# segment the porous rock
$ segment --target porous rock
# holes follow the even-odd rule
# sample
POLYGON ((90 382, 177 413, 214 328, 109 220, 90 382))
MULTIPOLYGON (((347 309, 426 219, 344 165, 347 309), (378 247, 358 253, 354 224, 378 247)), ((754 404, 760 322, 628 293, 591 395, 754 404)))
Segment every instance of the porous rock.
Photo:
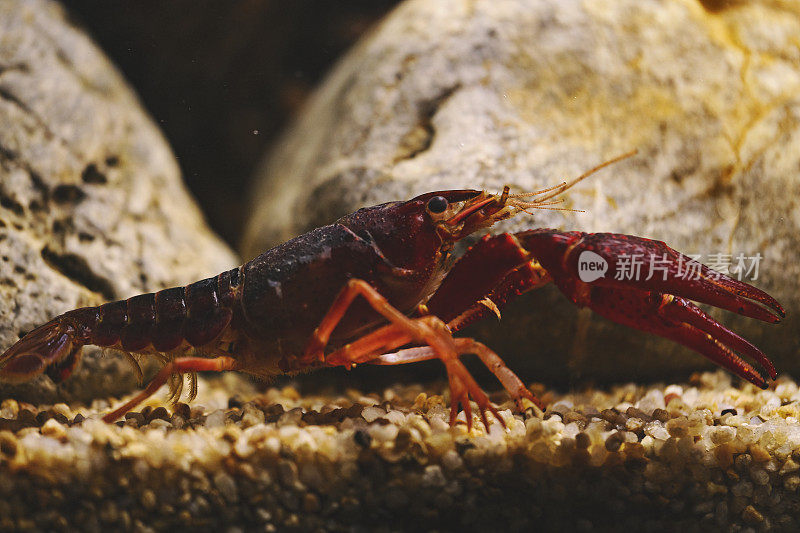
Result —
MULTIPOLYGON (((795 38, 800 32, 800 7, 787 3, 631 0, 591 2, 570 1, 412 0, 401 5, 337 66, 294 126, 266 160, 258 178, 253 213, 243 246, 247 256, 359 207, 439 189, 468 188, 536 190, 576 176, 611 157, 636 148, 639 154, 588 179, 569 193, 566 207, 585 210, 580 213, 549 211, 517 217, 498 228, 508 230, 538 227, 626 233, 659 239, 724 271, 728 258, 762 256, 755 285, 768 290, 786 305, 789 317, 777 328, 726 313, 714 315, 767 350, 781 369, 800 370, 800 318, 800 53, 795 38)), ((660 377, 709 363, 677 345, 617 326, 587 311, 579 313, 551 286, 507 308, 501 327, 481 326, 501 353, 521 355, 512 366, 519 369, 530 362, 529 375, 549 381, 582 375, 600 379, 660 377)))
MULTIPOLYGON (((117 71, 81 30, 72 24, 59 4, 42 0, 0 1, 0 303, 0 348, 6 349, 25 332, 70 309, 182 284, 214 274, 237 263, 234 255, 208 228, 181 181, 179 169, 170 148, 117 71)), ((132 372, 119 356, 102 357, 98 349, 84 349, 83 364, 59 389, 46 376, 24 385, 0 384, 0 395, 47 401, 56 397, 83 398, 126 391, 136 384, 132 372)))

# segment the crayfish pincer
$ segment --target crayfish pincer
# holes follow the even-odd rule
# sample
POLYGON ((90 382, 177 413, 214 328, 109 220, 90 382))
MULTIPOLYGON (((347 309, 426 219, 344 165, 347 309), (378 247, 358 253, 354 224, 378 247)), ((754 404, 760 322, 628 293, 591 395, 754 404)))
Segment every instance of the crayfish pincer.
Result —
POLYGON ((765 292, 705 267, 660 242, 634 236, 605 233, 592 234, 544 229, 484 236, 457 261, 450 260, 455 242, 522 211, 557 208, 558 196, 576 182, 619 157, 568 183, 532 193, 510 194, 507 187, 499 195, 475 190, 450 190, 426 193, 409 200, 364 208, 271 249, 241 267, 189 285, 65 313, 29 333, 0 356, 0 380, 23 381, 45 372, 57 382, 68 377, 78 362, 82 346, 90 344, 121 350, 129 355, 138 371, 136 357, 149 354, 162 359, 165 365, 144 390, 103 418, 110 422, 126 413, 168 382, 174 399, 180 395, 184 374, 190 374, 191 398, 196 391, 196 372, 234 370, 263 377, 305 371, 326 366, 363 364, 397 365, 438 358, 446 367, 451 397, 451 424, 462 406, 469 426, 472 422, 471 400, 475 401, 484 424, 489 410, 503 423, 496 410, 460 360, 464 354, 476 354, 519 405, 537 399, 494 351, 474 339, 453 337, 462 326, 495 312, 515 296, 552 282, 576 305, 588 307, 611 320, 680 342, 759 387, 777 376, 773 365, 762 351, 709 316, 689 300, 702 302, 768 322, 778 322, 785 312, 779 303, 765 292), (624 254, 660 260, 660 273, 645 280, 601 276, 585 282, 579 274, 579 257, 586 252, 612 269, 624 254), (691 263, 697 276, 684 275, 691 263))

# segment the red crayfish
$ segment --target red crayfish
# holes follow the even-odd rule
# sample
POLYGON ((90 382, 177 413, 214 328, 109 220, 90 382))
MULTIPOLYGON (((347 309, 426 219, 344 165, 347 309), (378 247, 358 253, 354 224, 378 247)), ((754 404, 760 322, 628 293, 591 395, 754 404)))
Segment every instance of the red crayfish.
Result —
POLYGON ((477 354, 521 408, 525 399, 540 403, 494 351, 476 340, 451 335, 465 325, 499 310, 510 298, 552 282, 576 305, 588 307, 611 320, 680 342, 759 387, 777 376, 773 365, 762 351, 706 314, 689 300, 699 301, 767 322, 778 322, 785 312, 778 302, 763 291, 694 263, 698 276, 688 278, 681 270, 693 261, 659 241, 621 234, 569 232, 544 229, 484 236, 457 261, 450 260, 455 242, 522 211, 554 205, 554 197, 617 157, 568 183, 533 193, 510 194, 507 186, 500 195, 470 189, 430 192, 412 199, 364 208, 271 249, 240 267, 189 285, 68 312, 33 330, 0 356, 0 380, 23 381, 45 372, 57 382, 68 377, 78 362, 82 346, 90 344, 117 349, 127 353, 142 376, 133 354, 153 354, 166 364, 144 390, 103 418, 110 422, 126 413, 169 381, 173 399, 180 396, 184 374, 190 374, 192 399, 196 391, 196 372, 236 370, 263 377, 305 371, 325 366, 370 364, 395 365, 437 358, 446 366, 451 396, 451 424, 462 405, 469 426, 472 421, 470 399, 475 401, 485 425, 487 410, 501 417, 459 359, 462 354, 477 354), (613 272, 623 254, 659 259, 665 267, 650 279, 620 279, 605 275, 584 282, 579 275, 580 255, 589 252, 613 272), (755 360, 762 373, 741 358, 740 354, 755 360))

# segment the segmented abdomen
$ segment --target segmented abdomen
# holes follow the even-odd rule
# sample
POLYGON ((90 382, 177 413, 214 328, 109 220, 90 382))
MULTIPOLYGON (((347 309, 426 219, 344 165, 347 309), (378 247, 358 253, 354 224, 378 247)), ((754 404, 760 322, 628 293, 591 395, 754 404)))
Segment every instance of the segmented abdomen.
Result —
POLYGON ((232 319, 234 304, 238 299, 241 274, 240 267, 188 285, 135 296, 126 300, 107 303, 95 308, 84 308, 67 313, 64 318, 73 319, 85 329, 86 343, 101 346, 118 346, 128 352, 140 352, 152 346, 155 351, 166 352, 176 349, 185 341, 193 347, 206 345, 220 335, 232 319))

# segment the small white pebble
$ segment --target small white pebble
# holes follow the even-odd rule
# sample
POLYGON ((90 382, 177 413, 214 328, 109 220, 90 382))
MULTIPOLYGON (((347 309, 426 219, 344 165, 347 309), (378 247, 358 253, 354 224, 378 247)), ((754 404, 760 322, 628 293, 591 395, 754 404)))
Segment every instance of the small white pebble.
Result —
POLYGON ((268 438, 264 441, 264 448, 269 451, 276 455, 280 452, 281 444, 278 438, 273 436, 268 438))
POLYGON ((562 434, 564 438, 569 438, 574 439, 576 435, 580 432, 578 425, 574 422, 573 422, 566 425, 563 430, 562 434))
POLYGON ((732 427, 726 426, 720 426, 714 428, 711 432, 710 439, 713 444, 717 445, 728 442, 734 439, 736 435, 736 429, 732 427))
POLYGON ((451 471, 459 469, 463 466, 463 460, 455 450, 449 450, 442 456, 442 464, 444 468, 451 471))
POLYGON ((665 407, 664 393, 657 389, 652 389, 640 400, 636 404, 639 409, 648 414, 651 414, 656 409, 664 409, 665 407))
POLYGON ((783 399, 791 399, 798 392, 798 388, 796 384, 792 382, 782 383, 778 384, 775 388, 775 394, 783 399))
POLYGON ((221 410, 216 410, 207 416, 205 423, 205 427, 209 429, 217 428, 224 426, 225 420, 225 413, 221 410))
POLYGON ((743 424, 747 423, 747 419, 741 415, 726 415, 725 420, 725 424, 728 426, 732 426, 737 427, 743 424))
POLYGON ((636 418, 629 418, 626 422, 625 426, 628 431, 637 431, 643 428, 643 420, 636 418))
POLYGON ((432 433, 436 434, 438 433, 449 432, 450 428, 449 422, 443 417, 433 417, 429 419, 429 423, 432 433))
POLYGON ((399 431, 398 426, 392 425, 382 425, 374 424, 369 427, 369 433, 372 438, 379 442, 388 442, 395 439, 399 431))
POLYGON ((250 444, 247 438, 243 434, 236 442, 234 446, 234 450, 237 455, 241 458, 246 458, 250 456, 254 452, 254 448, 250 444))
POLYGON ((562 421, 557 417, 552 417, 542 422, 543 434, 546 436, 562 433, 565 427, 562 421))
POLYGON ((615 406, 616 410, 620 412, 620 413, 624 413, 631 407, 633 407, 633 404, 629 402, 623 402, 615 406))
POLYGON ((386 415, 386 411, 378 407, 368 406, 362 410, 361 416, 363 417, 366 422, 371 423, 375 421, 378 418, 386 415))
POLYGON ((66 435, 64 426, 54 419, 48 419, 41 428, 41 434, 44 435, 55 438, 60 438, 66 435))
POLYGON ((300 428, 294 425, 286 425, 278 428, 278 437, 284 442, 289 442, 293 443, 297 437, 300 432, 300 428))
POLYGON ((538 435, 542 430, 542 421, 537 417, 532 417, 525 420, 526 434, 532 436, 538 435))
POLYGON ((73 418, 72 412, 68 406, 64 403, 57 403, 52 407, 52 411, 63 415, 69 419, 73 418))
POLYGON ((698 400, 699 394, 699 390, 695 387, 691 387, 683 392, 682 399, 684 403, 691 407, 695 407, 698 400))
POLYGON ((761 414, 768 416, 771 416, 781 405, 781 401, 778 395, 770 393, 768 391, 764 391, 760 394, 769 394, 768 398, 761 408, 761 414))
POLYGON ((645 434, 657 440, 667 440, 670 436, 669 432, 660 422, 655 421, 649 423, 645 425, 644 430, 645 434))
POLYGON ((362 405, 369 406, 375 406, 379 404, 381 402, 377 399, 372 397, 366 396, 359 396, 357 400, 357 403, 362 405))
POLYGON ((148 428, 150 429, 157 428, 164 428, 164 429, 172 427, 172 426, 171 422, 163 420, 164 419, 154 419, 148 424, 148 428))
POLYGON ((638 442, 638 437, 635 433, 627 431, 623 431, 625 432, 621 432, 626 442, 630 443, 634 443, 638 442))
POLYGON ((403 413, 397 410, 393 410, 385 414, 385 418, 395 425, 401 425, 405 424, 406 417, 403 413))

